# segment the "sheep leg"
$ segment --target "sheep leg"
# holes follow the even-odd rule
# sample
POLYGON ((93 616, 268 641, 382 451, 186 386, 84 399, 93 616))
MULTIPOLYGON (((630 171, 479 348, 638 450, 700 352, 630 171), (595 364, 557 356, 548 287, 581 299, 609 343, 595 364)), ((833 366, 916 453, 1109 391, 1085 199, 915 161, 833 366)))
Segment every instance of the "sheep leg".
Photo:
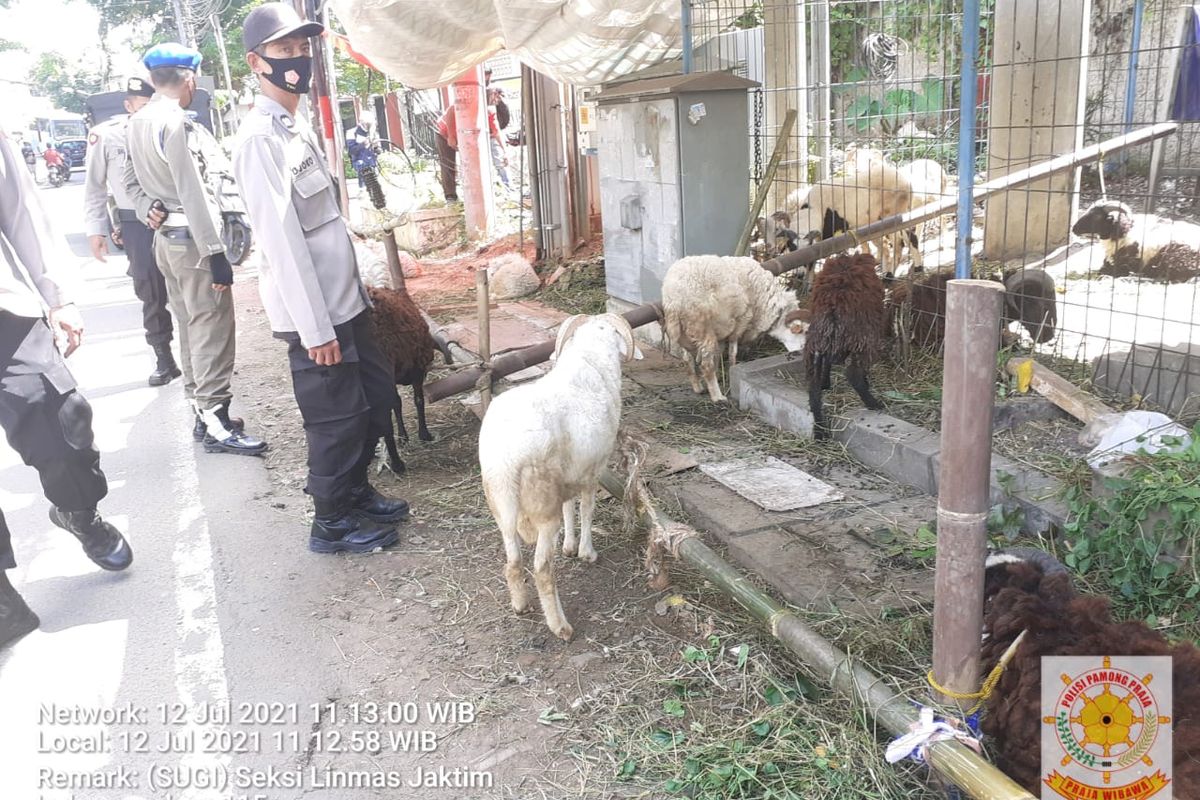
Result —
POLYGON ((819 370, 820 374, 820 385, 823 390, 829 390, 831 387, 831 379, 832 359, 825 357, 821 357, 819 361, 820 366, 819 370))
POLYGON ((562 512, 564 528, 564 539, 562 547, 563 554, 567 556, 572 556, 576 555, 578 548, 575 525, 575 507, 576 499, 572 498, 563 503, 562 508, 562 512))
POLYGON ((398 430, 398 437, 400 442, 407 445, 409 441, 409 437, 403 419, 402 409, 403 403, 398 391, 397 393, 394 414, 398 430))
POLYGON ((388 455, 388 468, 396 475, 400 475, 405 472, 406 466, 399 454, 394 433, 390 428, 385 434, 383 438, 388 455))
POLYGON ((502 535, 506 558, 505 577, 509 588, 511 605, 516 613, 521 614, 528 610, 529 596, 523 571, 518 530, 518 514, 516 499, 491 502, 494 498, 488 497, 502 535))
POLYGON ((418 437, 423 442, 431 442, 434 438, 427 426, 425 411, 425 399, 423 387, 424 379, 424 374, 413 385, 413 398, 418 420, 418 437))
POLYGON ((846 365, 846 379, 857 392, 866 408, 874 410, 883 409, 883 404, 871 394, 866 368, 856 361, 852 361, 846 365))
POLYGON ((726 402, 727 398, 722 393, 717 380, 717 370, 718 344, 715 340, 711 339, 704 342, 699 349, 702 376, 708 391, 711 401, 715 403, 726 402))
POLYGON ((822 376, 828 373, 828 357, 823 354, 817 354, 807 375, 810 411, 813 418, 813 438, 819 441, 829 439, 829 433, 825 426, 822 408, 823 400, 823 385, 822 376))
POLYGON ((534 576, 545 619, 548 626, 555 635, 567 641, 573 637, 573 631, 566 619, 557 591, 554 579, 554 560, 559 521, 555 519, 539 526, 534 563, 534 576))
POLYGON ((578 551, 578 557, 582 560, 593 563, 598 559, 598 555, 593 545, 592 536, 592 526, 596 497, 596 489, 593 485, 590 489, 585 489, 580 498, 581 535, 578 551))
POLYGON ((693 391, 697 394, 703 393, 704 389, 700 381, 697 366, 697 360, 698 356, 695 352, 685 351, 685 356, 684 360, 687 367, 693 391))
POLYGON ((728 343, 729 364, 728 366, 730 370, 737 364, 738 345, 738 339, 731 339, 728 343))
POLYGON ((915 229, 909 229, 904 233, 912 250, 912 265, 914 270, 919 269, 923 269, 923 256, 920 242, 915 229))

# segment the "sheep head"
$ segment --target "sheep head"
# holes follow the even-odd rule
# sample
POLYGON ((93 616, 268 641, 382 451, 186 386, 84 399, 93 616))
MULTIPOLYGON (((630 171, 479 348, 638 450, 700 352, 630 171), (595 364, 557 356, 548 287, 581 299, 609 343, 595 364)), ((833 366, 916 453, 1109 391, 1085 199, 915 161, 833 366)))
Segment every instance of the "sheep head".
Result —
POLYGON ((1050 341, 1056 334, 1057 314, 1056 288, 1052 278, 1040 269, 1027 269, 1012 274, 1005 279, 1005 300, 1004 319, 1020 322, 1033 339, 1040 344, 1050 341))
POLYGON ((791 353, 799 352, 804 349, 810 318, 808 309, 800 309, 793 296, 790 303, 784 309, 775 325, 767 333, 781 343, 791 353))
POLYGON ((584 315, 574 315, 567 318, 560 326, 556 339, 554 354, 556 360, 567 344, 580 328, 593 320, 603 322, 611 326, 622 339, 622 359, 627 362, 644 357, 634 343, 632 329, 627 321, 621 315, 609 313, 594 316, 584 315))
POLYGON ((1104 240, 1118 240, 1125 236, 1133 226, 1133 213, 1129 206, 1120 202, 1101 200, 1089 207, 1071 228, 1074 235, 1098 238, 1104 240))

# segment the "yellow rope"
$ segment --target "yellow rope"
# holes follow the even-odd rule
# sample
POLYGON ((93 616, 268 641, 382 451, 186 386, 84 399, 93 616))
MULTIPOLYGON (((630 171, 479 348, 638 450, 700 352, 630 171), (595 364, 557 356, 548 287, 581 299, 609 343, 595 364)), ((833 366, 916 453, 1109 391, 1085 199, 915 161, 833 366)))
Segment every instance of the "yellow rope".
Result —
POLYGON ((968 693, 960 693, 941 686, 936 680, 932 668, 927 675, 927 682, 935 692, 955 700, 969 700, 974 699, 978 701, 967 711, 967 717, 975 713, 987 700, 991 696, 1007 665, 1012 658, 1027 632, 1023 630, 1020 635, 1011 643, 984 681, 979 691, 968 693))

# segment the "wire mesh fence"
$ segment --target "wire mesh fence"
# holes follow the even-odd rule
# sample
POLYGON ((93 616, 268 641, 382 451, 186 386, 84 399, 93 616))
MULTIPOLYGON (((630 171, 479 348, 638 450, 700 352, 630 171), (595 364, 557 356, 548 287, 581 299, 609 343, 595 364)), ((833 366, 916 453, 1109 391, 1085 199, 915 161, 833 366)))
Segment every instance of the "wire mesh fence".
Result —
MULTIPOLYGON (((1200 20, 1190 4, 1166 0, 982 0, 972 180, 994 179, 1158 121, 1181 120, 1179 130, 1158 144, 1139 146, 1084 167, 975 204, 972 223, 973 270, 1008 281, 1010 315, 1028 346, 1078 379, 1094 378, 1097 384, 1142 398, 1190 420, 1200 416, 1200 319, 1197 315, 1200 233, 1200 128, 1200 102, 1200 49, 1194 43, 1200 20), (1072 234, 1072 226, 1099 201, 1129 229, 1108 241, 1072 234)), ((748 199, 761 179, 787 109, 800 114, 764 208, 765 215, 781 210, 797 233, 878 218, 886 207, 891 167, 913 188, 911 206, 957 194, 963 31, 962 3, 951 0, 691 0, 695 70, 730 70, 759 83, 750 101, 748 199), (828 185, 822 203, 844 203, 841 221, 801 204, 828 185)), ((884 268, 944 292, 944 282, 928 274, 953 268, 955 227, 947 217, 882 250, 884 268), (899 246, 913 237, 920 243, 900 259, 899 246)), ((928 333, 941 323, 910 326, 928 333)), ((945 299, 925 311, 937 317, 945 299)))

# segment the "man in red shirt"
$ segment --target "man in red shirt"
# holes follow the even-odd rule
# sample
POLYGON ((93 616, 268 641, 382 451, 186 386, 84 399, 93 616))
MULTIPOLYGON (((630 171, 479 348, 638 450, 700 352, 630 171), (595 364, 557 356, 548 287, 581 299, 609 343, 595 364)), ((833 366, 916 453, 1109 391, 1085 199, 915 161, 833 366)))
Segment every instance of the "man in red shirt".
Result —
POLYGON ((456 168, 457 140, 455 107, 452 103, 442 114, 439 118, 436 125, 436 142, 439 160, 442 189, 447 203, 458 202, 456 183, 457 172, 456 168))

